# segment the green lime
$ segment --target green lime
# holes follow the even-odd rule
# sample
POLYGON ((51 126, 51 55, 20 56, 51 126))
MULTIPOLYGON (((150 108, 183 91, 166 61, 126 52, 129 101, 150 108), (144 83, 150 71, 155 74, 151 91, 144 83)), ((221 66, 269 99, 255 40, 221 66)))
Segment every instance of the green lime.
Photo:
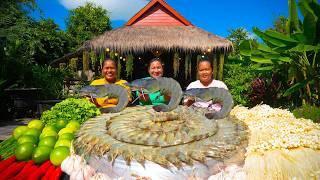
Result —
POLYGON ((58 132, 57 128, 54 126, 52 125, 48 125, 43 128, 42 132, 53 131, 58 132))
POLYGON ((43 127, 44 127, 44 123, 40 120, 34 119, 36 120, 32 120, 28 123, 28 127, 31 128, 37 129, 41 131, 42 131, 43 127))
POLYGON ((72 120, 66 125, 66 128, 70 128, 75 130, 75 131, 80 129, 80 123, 78 121, 72 120))
POLYGON ((38 146, 46 146, 54 148, 53 147, 55 146, 56 142, 56 138, 52 136, 46 136, 48 137, 43 137, 45 138, 40 139, 38 146))
POLYGON ((26 161, 31 159, 35 146, 36 148, 35 144, 28 142, 18 145, 15 151, 15 155, 17 160, 22 161, 26 161))
POLYGON ((62 129, 63 128, 67 125, 68 121, 66 120, 60 119, 56 121, 55 126, 58 130, 62 129))
POLYGON ((50 159, 50 154, 52 150, 52 147, 44 146, 38 146, 34 151, 32 155, 32 159, 36 164, 40 164, 44 162, 45 161, 50 159))
POLYGON ((30 143, 37 144, 37 138, 33 137, 35 136, 27 135, 24 135, 20 136, 17 142, 18 146, 19 145, 29 142, 30 143))
POLYGON ((68 128, 64 128, 60 130, 58 134, 59 136, 66 133, 73 133, 76 131, 74 129, 68 128))
POLYGON ((59 136, 58 140, 65 139, 70 140, 70 141, 74 139, 74 134, 72 133, 66 133, 59 135, 59 136))
POLYGON ((16 140, 28 130, 28 127, 26 126, 19 126, 15 128, 13 132, 13 136, 16 140))
POLYGON ((41 131, 37 129, 31 128, 27 129, 29 130, 25 130, 27 131, 23 134, 25 135, 29 135, 33 136, 38 139, 40 135, 41 131))
POLYGON ((60 146, 61 147, 54 148, 52 152, 50 154, 50 160, 53 165, 58 166, 61 164, 64 159, 68 157, 70 153, 70 149, 68 147, 60 146))
POLYGON ((40 136, 40 140, 46 137, 51 137, 51 136, 55 138, 57 138, 57 132, 50 130, 51 131, 48 130, 46 131, 41 133, 40 136))
POLYGON ((59 139, 56 143, 54 147, 54 148, 62 146, 70 148, 71 144, 71 141, 66 139, 59 139))

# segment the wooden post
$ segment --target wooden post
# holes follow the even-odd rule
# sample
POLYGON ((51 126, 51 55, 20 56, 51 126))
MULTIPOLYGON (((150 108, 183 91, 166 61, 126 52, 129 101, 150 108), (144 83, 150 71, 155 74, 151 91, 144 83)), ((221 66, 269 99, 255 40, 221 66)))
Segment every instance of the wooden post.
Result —
POLYGON ((89 55, 88 51, 83 51, 83 71, 85 72, 89 70, 89 55))
POLYGON ((217 78, 218 70, 218 69, 217 54, 212 54, 211 56, 213 60, 212 62, 213 64, 212 63, 213 67, 213 79, 216 79, 217 78))
POLYGON ((223 79, 223 74, 224 60, 224 54, 219 54, 219 64, 218 75, 217 79, 222 81, 223 79))

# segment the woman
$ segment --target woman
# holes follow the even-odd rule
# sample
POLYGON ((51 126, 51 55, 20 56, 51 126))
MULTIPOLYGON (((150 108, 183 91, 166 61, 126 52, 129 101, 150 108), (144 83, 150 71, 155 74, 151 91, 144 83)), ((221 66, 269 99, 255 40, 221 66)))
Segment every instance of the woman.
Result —
MULTIPOLYGON (((186 89, 201 88, 217 87, 222 88, 228 90, 227 86, 221 81, 213 79, 213 67, 212 62, 208 59, 200 59, 198 63, 198 67, 197 71, 199 79, 189 84, 186 89)), ((221 108, 221 104, 218 103, 212 104, 212 101, 206 102, 196 102, 190 98, 188 98, 184 100, 183 104, 188 106, 192 105, 198 107, 210 108, 212 110, 219 111, 221 108)))
MULTIPOLYGON (((128 91, 128 95, 130 100, 131 89, 126 85, 127 81, 125 80, 118 80, 117 77, 117 63, 114 61, 110 59, 105 59, 102 64, 102 72, 103 78, 99 79, 93 81, 90 85, 97 85, 112 84, 116 84, 125 87, 128 91)), ((116 98, 95 98, 94 100, 93 98, 93 103, 96 104, 97 107, 102 107, 104 108, 109 107, 113 107, 117 105, 118 101, 118 99, 116 98)))
MULTIPOLYGON (((159 92, 152 93, 146 94, 141 93, 143 92, 137 92, 137 96, 139 97, 139 104, 142 105, 152 105, 167 104, 168 101, 169 103, 170 97, 168 96, 161 95, 161 93, 159 92)), ((151 59, 148 65, 148 72, 150 76, 146 78, 155 78, 162 77, 163 75, 163 64, 160 58, 154 58, 152 59, 151 59)))

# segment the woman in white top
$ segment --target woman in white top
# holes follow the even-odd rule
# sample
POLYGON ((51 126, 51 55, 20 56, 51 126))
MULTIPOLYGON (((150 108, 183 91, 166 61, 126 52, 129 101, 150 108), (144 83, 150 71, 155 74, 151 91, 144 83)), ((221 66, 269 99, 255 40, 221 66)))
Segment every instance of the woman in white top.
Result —
MULTIPOLYGON (((208 59, 200 59, 198 63, 198 67, 197 71, 199 79, 189 84, 186 89, 201 88, 217 87, 222 88, 228 90, 227 86, 221 81, 213 79, 213 69, 212 62, 208 59)), ((184 105, 190 106, 190 105, 198 107, 208 108, 210 110, 220 111, 222 105, 218 103, 212 104, 212 101, 207 102, 201 101, 194 101, 194 100, 190 98, 189 100, 188 98, 184 100, 184 105)))

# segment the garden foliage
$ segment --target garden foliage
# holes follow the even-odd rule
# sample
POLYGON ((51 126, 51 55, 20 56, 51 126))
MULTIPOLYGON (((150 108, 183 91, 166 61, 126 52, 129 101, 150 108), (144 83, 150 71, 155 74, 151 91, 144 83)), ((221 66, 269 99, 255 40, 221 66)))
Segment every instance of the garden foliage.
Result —
POLYGON ((273 30, 262 31, 257 28, 254 29, 255 34, 261 38, 264 43, 259 43, 256 48, 252 45, 252 41, 248 40, 244 41, 240 44, 240 52, 242 56, 247 57, 258 65, 258 70, 267 71, 280 74, 281 76, 282 85, 285 90, 282 95, 285 97, 289 97, 293 100, 297 98, 301 99, 300 104, 305 102, 313 104, 319 104, 319 98, 320 64, 320 58, 319 54, 320 46, 320 6, 318 2, 313 0, 300 0, 298 4, 300 11, 304 17, 302 21, 299 20, 295 0, 289 0, 289 17, 286 26, 286 35, 273 30))
POLYGON ((293 110, 293 113, 296 118, 301 118, 310 119, 317 123, 320 123, 320 108, 315 106, 309 105, 308 106, 307 104, 293 110))
POLYGON ((250 102, 249 99, 248 94, 250 91, 250 86, 251 82, 257 75, 257 74, 254 70, 254 68, 250 65, 245 65, 241 63, 227 63, 226 65, 225 63, 225 68, 224 81, 228 87, 233 97, 235 104, 240 104, 246 106, 250 106, 250 102))

